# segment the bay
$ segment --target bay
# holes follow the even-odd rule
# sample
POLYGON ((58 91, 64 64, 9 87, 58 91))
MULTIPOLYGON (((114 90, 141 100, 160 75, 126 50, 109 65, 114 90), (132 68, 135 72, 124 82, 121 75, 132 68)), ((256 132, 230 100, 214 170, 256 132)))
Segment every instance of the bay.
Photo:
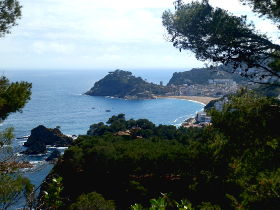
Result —
MULTIPOLYGON (((108 72, 103 70, 57 71, 41 71, 22 70, 2 72, 7 77, 12 81, 26 81, 32 83, 32 95, 31 99, 23 109, 21 113, 12 113, 1 125, 1 130, 10 127, 15 127, 15 137, 20 137, 30 135, 30 130, 40 125, 52 128, 59 126, 64 134, 73 135, 85 134, 91 124, 101 122, 105 122, 113 115, 124 113, 127 119, 131 118, 136 119, 144 118, 149 120, 156 124, 180 125, 185 119, 190 117, 203 108, 203 104, 185 100, 172 99, 134 100, 127 100, 108 97, 96 97, 88 96, 83 94, 93 86, 95 82, 104 77, 108 72), (105 111, 110 109, 110 113, 105 111)), ((27 160, 34 164, 34 170, 23 173, 38 188, 53 166, 43 160, 51 153, 50 149, 46 155, 32 156, 28 156, 27 160)), ((162 80, 166 85, 175 70, 134 70, 133 75, 140 76, 150 82, 159 84, 162 80)), ((14 143, 15 147, 22 149, 23 140, 15 139, 14 143)), ((10 209, 15 209, 24 205, 24 200, 22 199, 10 209)))
MULTIPOLYGON (((92 87, 94 83, 106 75, 107 71, 35 71, 21 71, 11 71, 4 73, 11 81, 25 81, 33 83, 32 94, 32 98, 24 108, 22 113, 15 113, 10 115, 3 123, 3 127, 13 126, 17 137, 29 135, 31 129, 39 125, 44 125, 52 128, 60 125, 62 133, 74 135, 85 134, 91 124, 99 122, 105 122, 113 115, 124 113, 128 119, 132 118, 137 119, 144 118, 148 119, 156 124, 167 124, 178 125, 204 107, 201 104, 185 100, 171 99, 141 100, 130 100, 102 97, 95 97, 84 95, 83 94, 92 87), (109 110, 112 112, 105 112, 109 110)), ((137 76, 141 76, 151 82, 158 83, 162 81, 166 84, 174 71, 145 70, 147 71, 137 71, 133 74, 137 76)))

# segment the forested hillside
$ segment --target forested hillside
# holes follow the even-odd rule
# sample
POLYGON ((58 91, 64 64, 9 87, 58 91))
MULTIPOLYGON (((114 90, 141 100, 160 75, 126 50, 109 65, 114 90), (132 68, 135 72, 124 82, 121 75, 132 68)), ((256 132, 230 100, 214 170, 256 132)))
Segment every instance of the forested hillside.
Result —
POLYGON ((187 85, 198 84, 205 85, 209 84, 208 80, 211 79, 232 79, 236 82, 240 84, 245 82, 244 78, 237 74, 233 74, 222 70, 219 69, 221 68, 216 69, 204 68, 196 68, 189 71, 181 72, 175 72, 172 77, 168 83, 168 85, 180 85, 189 84, 187 85))
MULTIPOLYGON (((87 136, 80 136, 76 141, 73 146, 68 149, 49 177, 62 177, 63 188, 60 199, 64 201, 62 205, 63 209, 78 206, 83 210, 82 198, 88 204, 95 205, 96 199, 89 199, 94 191, 108 200, 112 200, 117 209, 127 209, 136 202, 147 208, 150 199, 160 197, 162 193, 168 193, 169 199, 180 200, 188 200, 196 210, 206 206, 217 209, 277 209, 280 204, 279 194, 280 174, 278 161, 280 149, 278 142, 280 134, 278 120, 280 116, 279 101, 259 96, 249 92, 241 92, 236 96, 231 98, 231 102, 225 106, 222 112, 211 110, 213 125, 200 129, 177 128, 173 126, 156 126, 147 120, 126 120, 123 115, 114 116, 108 120, 107 125, 103 123, 92 125, 87 136)), ((48 192, 48 186, 43 187, 48 192)))

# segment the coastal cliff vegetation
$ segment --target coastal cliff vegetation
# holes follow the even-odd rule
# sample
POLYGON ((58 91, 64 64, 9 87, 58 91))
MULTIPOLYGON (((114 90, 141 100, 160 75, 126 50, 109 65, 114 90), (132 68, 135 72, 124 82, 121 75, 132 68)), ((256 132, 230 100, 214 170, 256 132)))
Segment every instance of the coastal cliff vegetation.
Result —
POLYGON ((221 67, 219 69, 203 68, 195 68, 191 70, 183 72, 175 72, 172 77, 169 81, 167 85, 191 85, 196 84, 205 85, 209 84, 209 80, 212 79, 231 79, 238 83, 242 83, 241 84, 246 82, 246 80, 239 75, 230 73, 232 70, 228 68, 227 67, 227 71, 221 69, 223 68, 221 67))
MULTIPOLYGON (((86 135, 80 135, 58 161, 42 186, 39 198, 35 199, 33 189, 28 180, 17 173, 21 165, 16 162, 11 149, 12 129, 0 132, 0 208, 7 209, 19 199, 24 193, 31 196, 27 199, 27 208, 34 209, 159 209, 255 209, 278 210, 280 205, 280 166, 279 162, 280 146, 280 131, 279 127, 280 111, 280 99, 261 96, 250 91, 242 90, 230 98, 220 111, 210 108, 206 111, 212 118, 212 124, 202 128, 187 128, 164 125, 156 125, 146 119, 126 119, 124 114, 113 116, 105 123, 99 123, 91 125, 86 135)), ((175 2, 175 12, 167 11, 163 13, 163 23, 174 46, 180 49, 193 51, 198 59, 218 64, 230 65, 243 76, 256 83, 279 87, 279 55, 280 47, 263 34, 257 31, 253 24, 248 24, 245 16, 236 17, 224 10, 212 7, 207 0, 185 4, 180 0, 175 2)), ((164 88, 135 77, 129 72, 117 70, 98 82, 87 94, 92 95, 121 97, 148 96, 164 93, 164 88)), ((12 112, 20 111, 30 98, 31 83, 11 83, 3 76, 0 80, 0 116, 3 120, 12 112)), ((20 15, 20 6, 17 0, 2 0, 0 4, 0 37, 4 36, 16 22, 20 15)), ((252 7, 255 12, 268 18, 279 24, 279 1, 266 0, 262 1, 248 0, 239 0, 252 7)))
MULTIPOLYGON (((178 128, 170 126, 156 126, 146 120, 126 120, 123 115, 113 116, 106 124, 102 123, 92 125, 86 136, 80 136, 68 150, 54 168, 49 177, 60 177, 64 187, 58 198, 65 201, 59 208, 83 209, 82 199, 89 205, 94 206, 100 200, 105 204, 107 199, 110 204, 107 209, 229 209, 278 209, 280 205, 280 166, 278 161, 280 152, 280 132, 278 122, 280 115, 280 99, 261 96, 253 92, 241 90, 226 103, 220 111, 209 108, 207 112, 212 118, 212 124, 201 129, 187 128, 178 128)), ((198 59, 210 62, 215 65, 228 65, 236 72, 257 84, 263 84, 269 87, 279 87, 279 45, 271 41, 265 34, 258 31, 252 23, 248 23, 246 16, 237 17, 220 8, 213 8, 207 0, 185 3, 180 0, 176 0, 175 5, 175 12, 167 11, 163 14, 163 23, 173 45, 181 50, 192 50, 198 59)), ((254 11, 272 20, 277 24, 279 20, 278 3, 274 1, 257 1, 241 0, 245 4, 250 5, 254 11)), ((48 192, 48 184, 42 188, 48 192)))
MULTIPOLYGON (((50 177, 61 177, 64 188, 61 193, 61 200, 65 201, 61 208, 70 208, 70 206, 77 206, 76 199, 79 204, 81 197, 94 192, 102 195, 105 199, 114 201, 115 209, 129 209, 133 204, 137 203, 145 208, 149 206, 149 199, 160 197, 162 192, 167 194, 169 200, 187 200, 195 210, 206 204, 211 207, 217 209, 277 209, 280 203, 279 195, 280 191, 278 155, 280 151, 279 142, 280 131, 277 122, 280 116, 280 105, 278 100, 259 96, 250 92, 243 91, 231 99, 221 112, 210 110, 213 120, 212 125, 199 129, 159 125, 157 126, 147 120, 126 120, 123 114, 111 117, 106 125, 101 123, 92 125, 86 136, 80 136, 66 152, 62 158, 56 165, 51 173, 50 177)), ((170 206, 171 209, 176 209, 176 206, 170 206)), ((46 192, 49 187, 45 186, 46 192)))
POLYGON ((127 71, 120 70, 116 70, 111 72, 102 79, 95 83, 93 87, 87 92, 84 94, 95 96, 110 96, 115 97, 132 99, 151 98, 155 95, 161 95, 167 92, 167 88, 160 85, 155 84, 147 82, 140 77, 133 76, 131 72, 127 71))

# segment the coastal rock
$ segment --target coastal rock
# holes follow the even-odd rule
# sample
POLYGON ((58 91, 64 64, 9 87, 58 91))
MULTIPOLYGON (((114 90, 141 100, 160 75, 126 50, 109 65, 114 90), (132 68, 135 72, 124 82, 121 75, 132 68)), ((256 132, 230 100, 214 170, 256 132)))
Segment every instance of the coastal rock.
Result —
POLYGON ((51 129, 46 127, 42 125, 39 125, 39 126, 31 130, 31 134, 28 139, 27 142, 24 143, 24 146, 29 147, 33 147, 35 143, 39 142, 40 143, 45 144, 43 145, 59 146, 63 147, 71 145, 73 141, 73 139, 63 134, 62 133, 58 128, 51 129))
POLYGON ((26 151, 22 152, 22 154, 31 155, 43 154, 47 152, 46 145, 42 142, 37 141, 33 143, 32 143, 26 151))
POLYGON ((60 151, 58 149, 54 149, 52 153, 50 155, 46 160, 47 161, 53 161, 59 158, 61 155, 60 151))
POLYGON ((147 82, 140 77, 135 77, 131 72, 127 71, 119 70, 111 72, 102 79, 95 83, 91 89, 85 93, 86 95, 97 96, 107 96, 119 98, 132 99, 150 99, 155 97, 152 95, 163 95, 168 92, 170 92, 171 87, 168 87, 147 82))

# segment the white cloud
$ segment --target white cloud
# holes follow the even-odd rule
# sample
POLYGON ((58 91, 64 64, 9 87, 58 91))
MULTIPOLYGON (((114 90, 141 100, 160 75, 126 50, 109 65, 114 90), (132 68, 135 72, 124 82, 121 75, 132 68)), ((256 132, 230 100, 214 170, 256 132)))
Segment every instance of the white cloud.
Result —
POLYGON ((71 54, 75 49, 74 45, 69 44, 65 44, 56 42, 49 42, 39 41, 35 41, 32 45, 32 49, 35 53, 39 54, 50 53, 67 54, 71 54))
MULTIPOLYGON (((164 29, 161 23, 161 15, 164 10, 169 9, 173 9, 173 0, 108 0, 104 1, 100 0, 20 0, 23 6, 23 16, 17 27, 13 28, 13 33, 4 39, 0 39, 0 47, 1 65, 8 67, 22 66, 25 65, 29 68, 36 68, 43 64, 45 68, 53 68, 57 67, 66 68, 70 67, 74 68, 107 67, 117 65, 120 69, 122 66, 129 67, 175 67, 192 67, 201 66, 201 62, 196 61, 193 54, 189 54, 181 53, 163 38, 164 33, 164 29)), ((249 8, 241 5, 238 0, 209 0, 215 6, 219 6, 236 14, 249 14, 249 8)), ((258 28, 264 29, 273 32, 275 28, 264 23, 257 23, 258 28)))
MULTIPOLYGON (((149 9, 144 9, 149 5, 147 1, 129 1, 125 0, 117 1, 106 1, 84 0, 80 1, 66 0, 55 1, 49 0, 44 0, 46 6, 40 2, 30 2, 24 6, 24 12, 23 23, 20 27, 25 30, 29 30, 33 32, 33 35, 44 32, 42 38, 51 38, 56 39, 57 37, 60 39, 67 38, 71 38, 91 40, 104 40, 102 41, 115 40, 116 42, 143 41, 147 41, 151 40, 158 41, 163 31, 161 24, 161 16, 155 16, 154 12, 149 9)), ((166 5, 161 2, 172 2, 170 1, 156 1, 149 6, 157 5, 156 2, 160 5, 166 5)))

